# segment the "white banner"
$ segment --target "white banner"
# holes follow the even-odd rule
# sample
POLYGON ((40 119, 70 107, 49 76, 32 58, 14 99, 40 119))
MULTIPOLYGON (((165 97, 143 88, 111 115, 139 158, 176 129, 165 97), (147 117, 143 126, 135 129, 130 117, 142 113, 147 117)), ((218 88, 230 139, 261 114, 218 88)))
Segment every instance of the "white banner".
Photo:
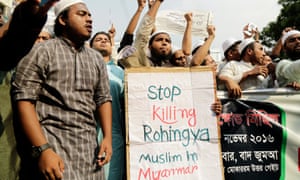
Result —
POLYGON ((139 69, 126 69, 127 109, 127 116, 128 136, 127 143, 128 147, 127 151, 129 156, 128 161, 128 167, 129 179, 136 180, 155 180, 163 179, 202 180, 211 179, 218 180, 223 179, 223 172, 221 156, 219 127, 215 116, 210 109, 215 97, 214 83, 214 73, 209 69, 201 68, 191 71, 187 68, 139 68, 139 69))
MULTIPOLYGON (((186 21, 184 17, 184 14, 188 12, 179 11, 167 10, 163 10, 158 12, 156 20, 156 26, 157 30, 165 30, 168 32, 176 34, 183 35, 186 25, 186 21)), ((212 14, 211 12, 199 11, 191 11, 193 14, 193 19, 192 17, 193 22, 192 29, 192 35, 194 36, 207 37, 207 25, 212 24, 212 14)))

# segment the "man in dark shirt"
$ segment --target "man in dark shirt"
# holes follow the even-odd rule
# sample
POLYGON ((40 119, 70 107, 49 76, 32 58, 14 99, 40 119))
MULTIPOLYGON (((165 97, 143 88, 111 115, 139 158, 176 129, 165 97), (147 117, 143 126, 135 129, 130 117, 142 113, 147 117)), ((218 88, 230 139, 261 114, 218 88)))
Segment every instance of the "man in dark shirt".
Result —
POLYGON ((27 54, 32 47, 41 30, 46 22, 47 18, 47 13, 49 9, 53 6, 55 2, 60 0, 48 0, 44 6, 40 6, 40 0, 27 0, 27 1, 20 3, 15 9, 10 20, 0 28, 0 47, 1 55, 0 66, 0 70, 8 71, 14 68, 22 57, 27 54))

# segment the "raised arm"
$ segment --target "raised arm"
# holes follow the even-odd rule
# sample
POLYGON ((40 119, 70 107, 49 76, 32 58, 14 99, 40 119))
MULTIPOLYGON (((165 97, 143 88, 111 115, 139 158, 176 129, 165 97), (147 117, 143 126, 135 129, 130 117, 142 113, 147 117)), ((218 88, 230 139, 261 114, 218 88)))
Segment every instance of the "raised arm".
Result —
POLYGON ((110 30, 109 28, 108 33, 111 39, 111 43, 113 47, 115 44, 115 38, 116 30, 113 24, 112 23, 110 30))
POLYGON ((119 46, 118 51, 119 53, 125 46, 129 45, 132 45, 133 42, 134 32, 138 23, 143 10, 146 4, 146 0, 137 0, 138 6, 137 10, 136 11, 132 17, 123 36, 119 46))
POLYGON ((292 27, 286 27, 282 32, 282 34, 280 38, 275 45, 272 50, 272 54, 271 55, 272 59, 280 57, 281 52, 283 48, 282 46, 282 42, 281 39, 285 33, 290 32, 288 31, 295 29, 292 27))
POLYGON ((160 7, 163 0, 156 0, 154 3, 142 19, 136 33, 136 37, 134 43, 134 45, 137 49, 146 50, 144 49, 148 47, 148 44, 149 38, 152 32, 155 25, 155 21, 157 13, 160 7))
POLYGON ((11 70, 17 65, 21 58, 29 52, 34 44, 36 39, 47 20, 47 13, 50 8, 59 0, 50 0, 44 5, 40 7, 40 0, 27 0, 27 1, 20 3, 15 9, 9 22, 2 27, 3 28, 0 32, 0 47, 1 55, 0 66, 0 70, 11 70), (11 49, 14 49, 14 53, 11 53, 11 49))
POLYGON ((185 29, 183 38, 182 43, 182 47, 183 53, 187 56, 189 56, 191 54, 192 44, 192 18, 193 14, 191 13, 186 13, 184 16, 186 20, 186 27, 185 29))
POLYGON ((146 4, 146 0, 137 0, 138 6, 138 7, 136 11, 130 21, 125 32, 128 34, 133 34, 135 30, 138 23, 139 19, 146 4))
POLYGON ((193 56, 191 62, 191 66, 197 66, 201 65, 204 59, 208 53, 208 52, 213 41, 215 37, 215 26, 212 25, 208 25, 207 30, 208 34, 208 38, 207 39, 204 43, 196 52, 193 56))
POLYGON ((151 18, 155 19, 158 11, 161 4, 164 0, 156 0, 147 13, 151 18))

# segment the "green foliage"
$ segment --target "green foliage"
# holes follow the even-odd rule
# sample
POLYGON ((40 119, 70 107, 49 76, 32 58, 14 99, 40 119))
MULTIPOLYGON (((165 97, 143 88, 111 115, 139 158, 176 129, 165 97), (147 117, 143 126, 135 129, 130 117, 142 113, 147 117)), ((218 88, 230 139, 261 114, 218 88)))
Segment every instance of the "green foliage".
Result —
POLYGON ((283 29, 287 27, 293 27, 297 29, 300 29, 300 0, 278 0, 278 5, 279 3, 282 7, 280 13, 277 18, 276 22, 270 22, 266 27, 265 26, 260 34, 260 35, 262 42, 262 44, 266 45, 268 47, 272 47, 281 36, 282 32, 283 29))

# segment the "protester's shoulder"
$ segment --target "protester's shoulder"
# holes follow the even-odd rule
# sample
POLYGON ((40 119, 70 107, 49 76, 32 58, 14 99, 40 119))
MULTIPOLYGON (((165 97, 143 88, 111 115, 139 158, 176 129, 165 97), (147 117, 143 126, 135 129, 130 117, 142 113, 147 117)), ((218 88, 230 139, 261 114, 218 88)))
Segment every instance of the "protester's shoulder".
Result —
POLYGON ((292 60, 288 59, 281 59, 281 60, 276 63, 279 64, 288 64, 294 62, 292 60))
POLYGON ((113 67, 116 71, 121 72, 125 71, 116 63, 117 61, 116 60, 112 58, 107 64, 109 66, 113 67))
POLYGON ((226 63, 227 64, 236 65, 237 63, 237 65, 241 64, 241 61, 232 60, 226 63))
POLYGON ((222 66, 222 69, 226 68, 224 69, 231 67, 233 67, 241 65, 241 63, 242 62, 233 60, 231 61, 230 61, 226 63, 222 66))
POLYGON ((281 72, 285 70, 287 66, 291 65, 291 64, 294 62, 288 59, 283 59, 279 61, 276 66, 276 71, 277 73, 281 72))

